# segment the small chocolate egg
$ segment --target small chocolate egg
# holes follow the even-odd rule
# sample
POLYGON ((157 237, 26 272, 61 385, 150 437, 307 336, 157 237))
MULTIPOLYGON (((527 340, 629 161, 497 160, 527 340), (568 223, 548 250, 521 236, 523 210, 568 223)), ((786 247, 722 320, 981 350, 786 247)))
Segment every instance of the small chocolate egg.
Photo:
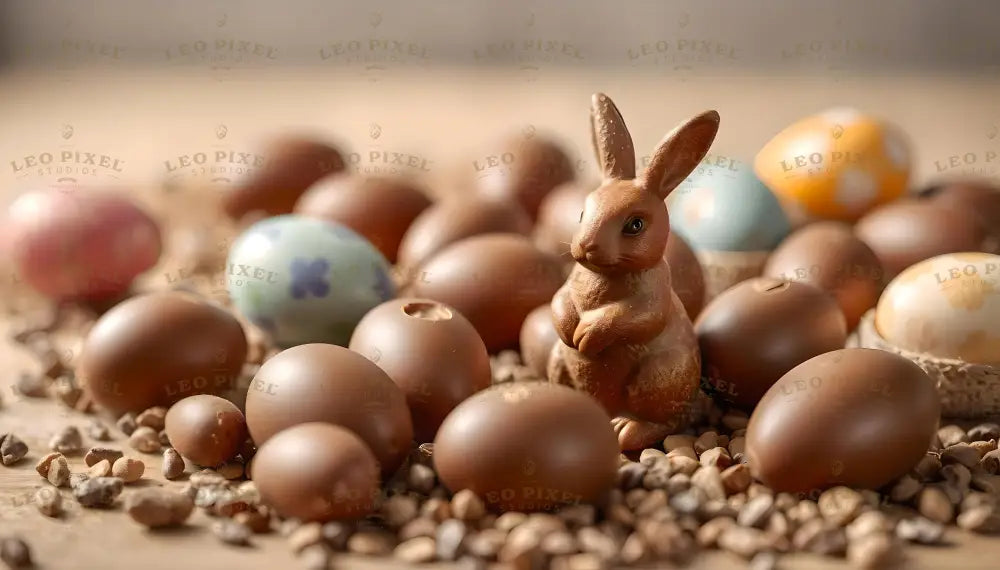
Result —
POLYGON ((619 448, 609 417, 597 402, 585 394, 565 386, 540 382, 517 382, 497 385, 472 397, 456 407, 441 426, 434 444, 433 461, 442 482, 454 492, 469 488, 484 500, 488 508, 500 511, 537 511, 554 509, 561 505, 594 502, 614 486, 619 462, 619 448))
POLYGON ((521 205, 533 220, 536 216, 540 205, 548 193, 560 185, 570 181, 574 178, 573 164, 563 149, 552 140, 534 134, 530 137, 512 136, 501 143, 499 152, 482 159, 476 160, 474 164, 480 175, 477 181, 477 188, 482 195, 521 205))
POLYGON ((564 281, 562 269, 557 259, 538 250, 527 237, 514 234, 487 234, 464 239, 449 246, 431 258, 419 268, 418 275, 410 285, 410 296, 423 297, 439 301, 455 308, 473 324, 491 353, 517 345, 522 324, 529 313, 541 304, 548 303, 564 281))
POLYGON ((84 388, 96 403, 113 413, 140 412, 154 406, 169 406, 185 397, 198 394, 220 394, 232 388, 242 369, 247 355, 247 340, 241 325, 231 313, 194 295, 178 292, 160 292, 133 297, 113 307, 99 318, 89 331, 84 341, 76 373, 84 388))
POLYGON ((324 522, 340 519, 360 519, 372 512, 379 489, 379 469, 374 454, 357 435, 341 427, 323 423, 305 423, 282 431, 262 445, 254 457, 251 475, 263 503, 272 507, 282 516, 294 518, 307 522, 324 522))
POLYGON ((314 342, 326 342, 346 346, 356 325, 368 310, 396 295, 388 262, 371 243, 341 224, 297 215, 287 215, 268 218, 254 224, 237 238, 230 249, 227 264, 227 288, 233 304, 240 313, 268 334, 277 345, 285 347, 314 342))
POLYGON ((768 278, 755 278, 743 282, 722 293, 707 305, 694 325, 700 347, 706 383, 717 400, 748 410, 752 409, 773 384, 788 371, 816 355, 844 347, 847 337, 846 321, 833 297, 825 291, 808 284, 768 278))
POLYGON ((693 322, 703 308, 706 294, 706 288, 704 274, 700 263, 692 248, 675 232, 671 232, 668 238, 664 256, 670 270, 672 288, 682 302, 689 317, 693 322))
POLYGON ((853 222, 878 205, 888 203, 903 195, 907 186, 911 165, 911 153, 908 139, 896 126, 852 108, 834 108, 798 121, 784 129, 763 146, 755 158, 754 167, 758 176, 778 196, 796 224, 822 219, 828 219, 853 222))
POLYGON ((939 206, 932 201, 908 199, 884 205, 871 211, 854 226, 855 234, 873 250, 882 264, 887 279, 893 278, 906 268, 919 262, 941 254, 971 251, 985 251, 991 244, 985 229, 974 217, 964 210, 939 206))
POLYGON ((751 415, 746 434, 746 456, 753 476, 777 492, 807 492, 840 485, 870 489, 877 489, 911 470, 925 455, 938 427, 940 400, 934 384, 920 367, 902 356, 876 349, 850 348, 832 351, 815 357, 795 367, 770 388, 751 415))
POLYGON ((296 136, 286 135, 266 141, 256 159, 260 164, 254 163, 245 178, 233 184, 222 197, 222 205, 226 214, 236 221, 249 214, 273 216, 292 212, 296 202, 306 189, 326 175, 344 170, 345 164, 341 153, 336 149, 322 142, 296 136))
POLYGON ((197 395, 184 398, 170 407, 165 418, 165 430, 172 447, 184 457, 198 465, 208 467, 215 467, 230 460, 238 454, 248 437, 248 433, 243 413, 231 401, 212 395, 197 395))
POLYGON ((520 206, 514 202, 493 200, 474 196, 457 195, 441 200, 420 214, 407 229, 398 250, 398 265, 408 268, 415 268, 449 245, 465 238, 486 233, 511 233, 528 235, 532 227, 531 220, 520 206))
POLYGON ((155 265, 160 257, 162 246, 160 229, 151 217, 123 196, 106 191, 80 187, 66 190, 53 190, 29 192, 20 196, 9 205, 4 232, 4 245, 21 279, 41 294, 56 300, 105 300, 114 299, 126 292, 135 278, 155 265))
POLYGON ((572 263, 573 259, 570 253, 570 244, 580 225, 580 214, 583 210, 587 195, 599 186, 598 182, 587 183, 571 182, 559 186, 547 195, 540 205, 533 235, 536 246, 543 251, 558 256, 567 263, 572 263))
POLYGON ((554 325, 550 303, 546 303, 533 310, 524 320, 519 337, 519 344, 523 362, 542 378, 546 378, 548 362, 554 345, 560 340, 554 325))
POLYGON ((408 455, 413 440, 413 427, 405 395, 383 370, 363 356, 340 346, 319 343, 302 345, 285 350, 270 358, 260 367, 248 390, 245 409, 248 428, 255 443, 260 446, 281 430, 307 422, 325 422, 342 426, 356 433, 372 449, 384 473, 393 473, 408 455))
POLYGON ((962 208, 981 221, 989 234, 1000 237, 1000 187, 988 180, 958 180, 939 184, 923 190, 922 197, 928 198, 936 204, 962 208))
POLYGON ((390 263, 395 263, 399 246, 407 229, 420 213, 431 206, 431 201, 425 193, 411 182, 401 178, 373 177, 349 174, 338 174, 322 179, 307 190, 298 201, 295 208, 295 213, 343 224, 367 239, 383 254, 390 263))
POLYGON ((849 225, 839 222, 828 221, 813 223, 800 228, 787 237, 769 257, 764 269, 764 276, 807 283, 829 292, 835 297, 845 316, 848 330, 854 330, 864 313, 876 305, 885 283, 882 267, 876 254, 853 233, 849 225))
POLYGON ((1000 366, 1000 256, 984 253, 954 253, 934 257, 916 264, 902 272, 887 286, 878 303, 875 313, 875 328, 886 341, 902 349, 939 358, 955 359, 977 364, 1000 366))
POLYGON ((433 441, 439 426, 454 407, 473 394, 490 386, 492 378, 489 356, 482 340, 471 323, 455 309, 428 299, 404 298, 391 300, 373 309, 362 319, 351 338, 350 349, 367 357, 386 373, 402 390, 406 396, 412 419, 416 440, 421 443, 433 441))

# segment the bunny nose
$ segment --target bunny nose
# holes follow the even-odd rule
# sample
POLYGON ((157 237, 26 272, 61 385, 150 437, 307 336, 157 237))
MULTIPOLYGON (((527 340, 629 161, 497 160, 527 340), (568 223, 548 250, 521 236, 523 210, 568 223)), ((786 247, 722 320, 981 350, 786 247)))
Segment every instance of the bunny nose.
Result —
POLYGON ((594 252, 598 250, 598 244, 594 241, 588 241, 580 243, 581 249, 584 254, 594 252))

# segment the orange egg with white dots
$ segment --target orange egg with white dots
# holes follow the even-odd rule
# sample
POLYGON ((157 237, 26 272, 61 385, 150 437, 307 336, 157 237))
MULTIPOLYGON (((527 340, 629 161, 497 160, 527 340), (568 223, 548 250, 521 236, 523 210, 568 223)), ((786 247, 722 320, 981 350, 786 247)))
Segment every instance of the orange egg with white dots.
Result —
POLYGON ((908 139, 897 127, 853 108, 836 108, 802 119, 785 128, 764 145, 755 158, 754 169, 758 176, 779 198, 793 220, 799 222, 826 219, 853 222, 876 206, 899 198, 906 190, 911 168, 911 153, 908 139))

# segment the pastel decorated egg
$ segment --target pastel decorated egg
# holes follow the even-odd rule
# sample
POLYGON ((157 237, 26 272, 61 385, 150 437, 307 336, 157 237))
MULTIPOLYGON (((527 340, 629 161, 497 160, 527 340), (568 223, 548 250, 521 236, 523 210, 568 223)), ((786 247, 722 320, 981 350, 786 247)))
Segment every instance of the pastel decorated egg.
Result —
POLYGON ((896 347, 916 353, 923 353, 938 358, 958 359, 969 363, 1000 366, 1000 256, 977 252, 945 254, 922 261, 908 268, 893 279, 882 294, 875 312, 875 328, 882 338, 896 347))
POLYGON ((902 195, 906 189, 911 167, 911 154, 907 138, 897 127, 852 108, 835 108, 797 121, 780 132, 764 145, 755 158, 754 169, 762 181, 777 194, 796 223, 819 219, 854 221, 875 206, 891 201, 902 195))
POLYGON ((136 277, 156 264, 162 249, 160 229, 152 218, 127 198, 112 192, 81 187, 58 190, 34 191, 21 195, 10 204, 3 228, 3 245, 21 279, 42 294, 54 299, 74 299, 101 300, 112 299, 127 291, 136 277))
POLYGON ((341 224, 294 215, 284 215, 265 219, 253 225, 237 238, 230 251, 227 264, 228 290, 234 305, 245 317, 270 335, 277 345, 285 347, 308 343, 326 343, 346 346, 356 325, 368 310, 395 296, 395 286, 390 276, 388 262, 371 243, 341 224))

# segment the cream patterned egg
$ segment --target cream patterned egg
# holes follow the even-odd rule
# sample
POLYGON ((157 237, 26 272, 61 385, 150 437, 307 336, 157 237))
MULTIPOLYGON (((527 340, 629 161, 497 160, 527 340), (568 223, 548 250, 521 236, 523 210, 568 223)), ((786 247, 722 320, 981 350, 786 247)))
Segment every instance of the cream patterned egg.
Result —
POLYGON ((835 108, 803 119, 785 128, 764 145, 755 158, 754 168, 758 176, 779 198, 795 221, 822 219, 855 221, 872 208, 901 196, 906 189, 911 167, 911 154, 908 139, 897 127, 852 108, 835 108))
POLYGON ((940 358, 957 359, 976 364, 1000 365, 1000 256, 979 252, 944 254, 915 264, 898 275, 883 292, 876 309, 874 326, 884 339, 899 348, 940 358))

